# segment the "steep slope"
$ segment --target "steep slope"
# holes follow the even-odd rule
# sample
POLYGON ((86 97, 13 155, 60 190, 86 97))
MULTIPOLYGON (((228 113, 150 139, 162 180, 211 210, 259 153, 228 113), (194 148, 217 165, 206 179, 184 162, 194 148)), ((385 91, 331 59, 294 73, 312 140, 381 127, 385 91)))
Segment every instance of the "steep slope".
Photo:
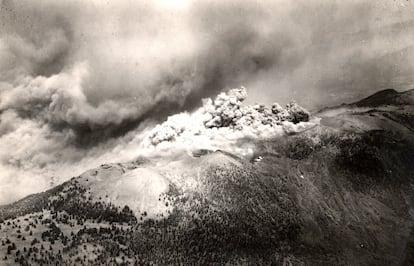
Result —
POLYGON ((140 158, 132 162, 120 164, 107 164, 88 171, 49 191, 28 197, 18 202, 0 208, 0 242, 0 259, 3 264, 39 265, 49 263, 85 265, 118 264, 149 264, 164 265, 177 264, 220 265, 224 264, 307 265, 410 265, 414 237, 414 155, 413 106, 394 100, 395 92, 384 92, 370 99, 365 106, 354 104, 327 109, 317 114, 321 119, 320 125, 297 134, 269 139, 247 140, 254 148, 254 155, 239 157, 225 151, 199 150, 170 157, 140 158))
POLYGON ((377 107, 383 105, 410 105, 414 104, 414 90, 411 90, 400 93, 393 89, 385 89, 355 103, 354 105, 358 107, 377 107))

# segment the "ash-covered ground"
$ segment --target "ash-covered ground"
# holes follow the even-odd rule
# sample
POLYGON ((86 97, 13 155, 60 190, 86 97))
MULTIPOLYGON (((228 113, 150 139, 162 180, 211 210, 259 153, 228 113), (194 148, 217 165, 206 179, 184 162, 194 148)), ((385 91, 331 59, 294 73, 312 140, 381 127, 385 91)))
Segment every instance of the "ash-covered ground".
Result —
POLYGON ((354 0, 347 1, 231 0, 144 0, 136 1, 64 0, 0 0, 0 265, 362 265, 414 265, 414 90, 414 19, 414 3, 406 0, 382 1, 354 0))
POLYGON ((275 124, 262 124, 266 127, 278 128, 287 123, 297 126, 306 124, 318 117, 319 122, 303 131, 279 133, 268 137, 240 138, 250 144, 250 153, 245 154, 216 149, 196 149, 189 144, 185 150, 186 138, 192 138, 196 124, 188 123, 177 127, 173 117, 149 132, 146 144, 155 149, 165 142, 180 147, 174 153, 168 152, 146 157, 141 156, 129 162, 103 164, 45 192, 29 196, 12 204, 0 207, 0 260, 5 265, 39 265, 52 264, 75 265, 179 265, 186 264, 209 265, 409 265, 413 264, 414 188, 414 125, 413 90, 401 93, 392 90, 383 91, 353 104, 327 108, 308 117, 309 113, 295 105, 287 105, 287 109, 241 106, 237 100, 244 95, 244 90, 231 90, 228 95, 222 94, 213 101, 207 101, 197 115, 178 114, 200 122, 204 132, 227 129, 231 132, 246 132, 239 125, 245 118, 233 114, 239 113, 272 119, 275 124), (298 111, 304 121, 294 124, 294 111, 298 111), (154 141, 165 130, 174 134, 154 141), (226 108, 226 115, 218 116, 216 110, 226 108))

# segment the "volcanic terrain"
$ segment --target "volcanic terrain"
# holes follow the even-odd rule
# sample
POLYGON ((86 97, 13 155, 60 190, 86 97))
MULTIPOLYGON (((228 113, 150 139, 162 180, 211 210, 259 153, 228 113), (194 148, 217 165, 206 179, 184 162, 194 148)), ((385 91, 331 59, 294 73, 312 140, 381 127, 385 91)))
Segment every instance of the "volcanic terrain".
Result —
MULTIPOLYGON (((243 138, 243 145, 248 143, 250 152, 240 153, 233 150, 189 146, 187 150, 165 157, 138 156, 134 161, 122 163, 108 163, 87 171, 47 191, 29 196, 14 203, 0 207, 0 264, 5 265, 134 265, 377 265, 414 265, 414 91, 399 92, 389 89, 377 93, 358 102, 324 109, 310 115, 304 110, 293 104, 286 109, 275 106, 272 112, 283 115, 272 119, 281 126, 283 133, 258 137, 255 132, 243 138)), ((236 128, 247 123, 244 114, 253 113, 267 129, 273 128, 265 124, 271 112, 261 106, 251 109, 236 108, 243 91, 233 91, 236 101, 230 105, 220 105, 222 109, 232 106, 223 117, 209 110, 206 131, 197 132, 174 126, 174 119, 151 132, 149 145, 163 145, 162 141, 181 141, 203 133, 220 134, 219 126, 236 128)))

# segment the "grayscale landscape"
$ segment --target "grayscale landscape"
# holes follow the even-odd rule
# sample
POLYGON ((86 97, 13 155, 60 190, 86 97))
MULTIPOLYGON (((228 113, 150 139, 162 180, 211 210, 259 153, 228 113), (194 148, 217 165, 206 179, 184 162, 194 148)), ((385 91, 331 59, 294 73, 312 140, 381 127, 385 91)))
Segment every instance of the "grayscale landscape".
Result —
POLYGON ((345 265, 414 265, 414 39, 413 2, 404 0, 386 1, 224 1, 158 0, 154 1, 0 0, 0 265, 345 265))

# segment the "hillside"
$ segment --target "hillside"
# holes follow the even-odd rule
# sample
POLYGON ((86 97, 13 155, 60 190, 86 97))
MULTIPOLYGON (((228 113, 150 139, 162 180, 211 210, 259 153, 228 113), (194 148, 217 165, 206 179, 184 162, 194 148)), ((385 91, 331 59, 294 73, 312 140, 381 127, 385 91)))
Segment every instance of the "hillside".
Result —
POLYGON ((414 104, 414 89, 408 91, 402 92, 398 92, 393 89, 385 89, 374 94, 355 103, 354 105, 358 107, 377 107, 383 105, 410 105, 414 104))
POLYGON ((414 185, 414 109, 411 91, 400 93, 390 89, 373 95, 356 103, 327 109, 315 114, 320 120, 320 124, 300 133, 269 138, 247 140, 253 147, 253 154, 242 156, 222 150, 198 149, 169 158, 138 158, 134 161, 118 164, 106 164, 88 171, 46 192, 30 196, 15 203, 0 207, 0 265, 42 265, 46 264, 81 265, 130 265, 224 265, 412 265, 414 260, 414 185))

